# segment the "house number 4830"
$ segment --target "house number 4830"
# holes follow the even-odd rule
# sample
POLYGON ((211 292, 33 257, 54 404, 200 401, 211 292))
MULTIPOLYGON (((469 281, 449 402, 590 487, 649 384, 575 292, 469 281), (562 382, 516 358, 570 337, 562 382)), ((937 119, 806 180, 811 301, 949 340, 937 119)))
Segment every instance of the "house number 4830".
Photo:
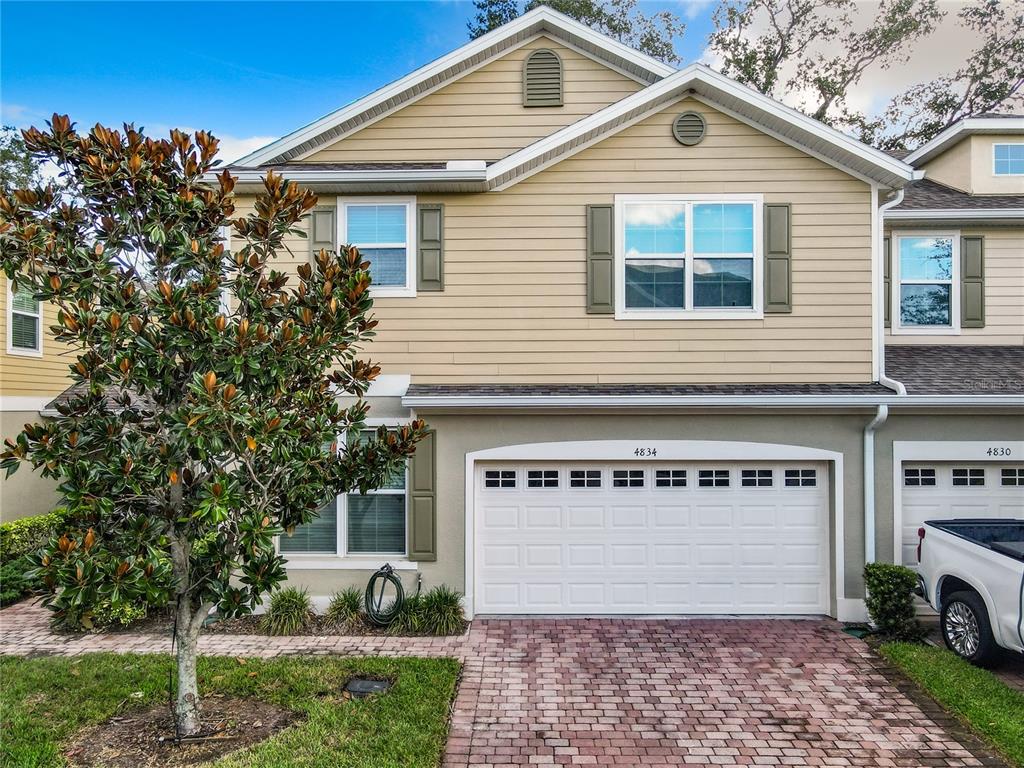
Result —
POLYGON ((634 455, 638 457, 655 457, 657 454, 657 449, 650 447, 639 447, 634 450, 634 455))
POLYGON ((1013 454, 1011 448, 999 446, 1001 447, 991 447, 987 449, 986 454, 990 456, 1002 456, 1007 457, 1013 454))

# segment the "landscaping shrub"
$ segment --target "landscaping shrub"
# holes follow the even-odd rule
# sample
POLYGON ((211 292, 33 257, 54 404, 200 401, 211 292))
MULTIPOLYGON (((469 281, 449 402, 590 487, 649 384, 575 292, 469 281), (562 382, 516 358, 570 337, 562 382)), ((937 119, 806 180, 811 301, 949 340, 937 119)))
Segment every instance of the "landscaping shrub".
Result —
POLYGON ((126 627, 147 617, 148 613, 146 604, 139 604, 120 602, 115 605, 109 602, 103 602, 93 611, 92 620, 95 627, 101 629, 115 627, 126 627))
POLYGON ((444 585, 433 588, 424 594, 407 597, 398 615, 388 629, 389 634, 411 634, 450 635, 460 633, 465 627, 465 618, 461 603, 461 594, 444 585))
POLYGON ((285 587, 272 594, 269 608, 261 620, 261 629, 273 635, 285 635, 294 634, 308 626, 312 616, 312 605, 311 600, 306 590, 293 587, 285 587))
POLYGON ((37 588, 37 582, 26 575, 34 566, 27 556, 22 556, 0 565, 0 607, 16 603, 37 588))
POLYGON ((358 588, 353 586, 338 592, 333 596, 325 615, 328 622, 336 626, 350 628, 362 621, 363 592, 358 588))
POLYGON ((883 563, 868 563, 864 570, 865 585, 867 591, 866 604, 868 612, 879 633, 888 639, 906 641, 918 641, 923 637, 924 629, 917 619, 913 599, 913 591, 917 583, 917 577, 914 571, 903 566, 883 563))
POLYGON ((53 537, 60 533, 60 529, 66 521, 68 516, 66 510, 59 508, 50 513, 28 517, 0 524, 0 563, 6 563, 31 553, 42 547, 53 537))

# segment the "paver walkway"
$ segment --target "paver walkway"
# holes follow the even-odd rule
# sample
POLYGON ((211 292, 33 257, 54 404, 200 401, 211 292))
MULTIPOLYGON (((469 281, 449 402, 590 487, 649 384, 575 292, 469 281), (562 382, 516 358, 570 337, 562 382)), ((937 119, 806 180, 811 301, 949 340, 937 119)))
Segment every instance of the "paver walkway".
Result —
MULTIPOLYGON (((789 620, 486 619, 475 621, 467 635, 455 638, 304 637, 289 638, 207 635, 200 640, 202 653, 247 656, 318 654, 449 655, 464 661, 464 671, 454 708, 445 766, 576 765, 623 766, 696 765, 893 766, 1003 766, 932 704, 918 702, 912 688, 886 668, 865 644, 842 633, 837 623, 827 620, 789 620)), ((45 611, 25 603, 0 611, 0 654, 77 654, 94 651, 168 652, 165 636, 124 634, 65 637, 48 632, 45 611)))

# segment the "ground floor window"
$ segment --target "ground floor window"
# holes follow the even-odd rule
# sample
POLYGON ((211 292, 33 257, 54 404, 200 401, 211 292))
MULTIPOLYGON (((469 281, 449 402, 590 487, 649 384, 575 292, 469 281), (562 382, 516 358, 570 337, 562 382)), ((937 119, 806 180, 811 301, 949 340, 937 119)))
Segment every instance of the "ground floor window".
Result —
MULTIPOLYGON (((350 493, 331 500, 321 508, 319 517, 304 525, 298 526, 292 536, 281 536, 280 551, 287 554, 350 555, 406 555, 407 470, 403 468, 384 483, 381 488, 364 494, 350 493)), ((359 436, 361 440, 371 439, 375 433, 368 431, 359 436)))

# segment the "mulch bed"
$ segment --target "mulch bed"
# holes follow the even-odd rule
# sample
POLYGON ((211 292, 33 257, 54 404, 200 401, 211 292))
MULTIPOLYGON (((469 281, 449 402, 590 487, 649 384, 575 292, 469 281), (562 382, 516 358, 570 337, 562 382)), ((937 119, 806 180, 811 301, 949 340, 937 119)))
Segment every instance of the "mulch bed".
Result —
POLYGON ((173 724, 167 703, 143 711, 129 712, 113 717, 101 724, 84 729, 72 741, 64 753, 69 763, 77 768, 152 768, 198 765, 261 742, 301 719, 300 713, 258 700, 231 698, 211 694, 202 698, 203 730, 201 737, 176 743, 173 724))

